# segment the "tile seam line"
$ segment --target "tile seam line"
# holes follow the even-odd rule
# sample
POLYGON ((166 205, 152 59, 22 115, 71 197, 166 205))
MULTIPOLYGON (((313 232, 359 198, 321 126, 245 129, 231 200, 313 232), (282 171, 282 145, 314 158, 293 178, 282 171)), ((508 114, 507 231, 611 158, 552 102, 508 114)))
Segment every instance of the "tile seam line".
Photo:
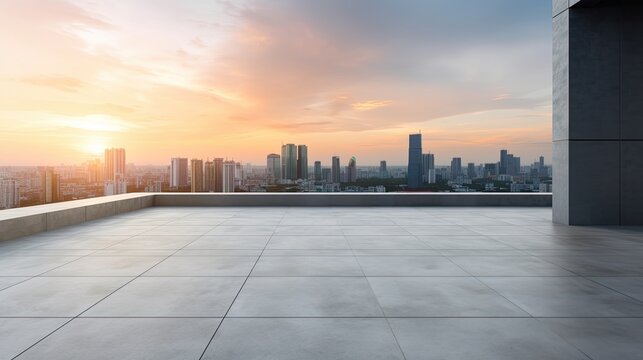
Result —
MULTIPOLYGON (((163 262, 170 257, 180 250, 176 250, 176 251, 146 270, 142 273, 137 276, 132 278, 128 281, 108 294, 78 314, 72 317, 66 322, 31 345, 22 351, 12 358, 12 360, 16 359, 46 339, 65 326, 74 320, 79 318, 83 314, 107 298, 135 280, 145 273, 158 265, 163 262)), ((63 266, 80 259, 88 256, 92 253, 80 257, 72 261, 60 266, 63 266)), ((54 270, 55 269, 51 269, 46 272, 54 270)), ((136 235, 132 235, 131 237, 136 235)))
MULTIPOLYGON (((358 266, 372 293, 374 298, 377 303, 380 310, 386 322, 390 332, 404 360, 408 359, 407 358, 401 345, 398 340, 394 330, 388 318, 387 318, 383 308, 371 284, 369 279, 366 275, 360 262, 350 242, 346 237, 344 230, 340 228, 348 245, 350 249, 353 254, 353 257, 358 266)), ((421 241, 418 239, 413 235, 411 235, 417 239, 415 240, 421 241)))
POLYGON ((228 307, 228 308, 221 318, 221 319, 215 330, 203 350, 199 358, 199 360, 203 359, 208 349, 213 343, 216 335, 223 324, 233 306, 251 275, 271 240, 274 235, 275 235, 276 227, 279 226, 285 217, 285 212, 279 221, 279 223, 272 232, 269 238, 266 242, 261 252, 257 257, 252 267, 245 278, 235 296, 228 307))

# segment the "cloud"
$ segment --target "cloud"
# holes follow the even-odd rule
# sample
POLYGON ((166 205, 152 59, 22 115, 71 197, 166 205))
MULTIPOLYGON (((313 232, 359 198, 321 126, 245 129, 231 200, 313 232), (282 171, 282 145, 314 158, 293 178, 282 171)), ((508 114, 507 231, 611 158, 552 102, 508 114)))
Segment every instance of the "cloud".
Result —
POLYGON ((354 110, 361 111, 366 111, 380 108, 390 106, 392 102, 393 101, 387 100, 366 100, 368 101, 356 102, 351 104, 351 105, 354 110))
MULTIPOLYGON (((318 132, 342 128, 360 130, 354 126, 356 122, 364 126, 361 130, 388 129, 400 121, 410 124, 459 114, 496 109, 532 108, 548 101, 548 97, 527 98, 522 95, 550 87, 550 5, 538 2, 519 3, 509 0, 492 0, 481 6, 479 2, 471 0, 456 2, 446 0, 393 2, 384 0, 324 1, 283 0, 278 2, 249 1, 231 9, 238 22, 231 29, 230 37, 201 77, 202 81, 233 89, 253 105, 242 116, 256 119, 257 126, 270 126, 265 118, 276 118, 289 122, 321 123, 318 132), (354 99, 376 99, 350 102, 333 94, 347 94, 354 99), (397 122, 391 123, 392 109, 387 109, 394 103, 397 122), (369 112, 367 120, 361 113, 378 108, 378 114, 369 112), (513 95, 498 97, 499 89, 513 95), (328 127, 328 120, 336 126, 328 127), (309 109, 305 115, 300 109, 309 109)), ((295 127, 291 131, 315 131, 314 127, 295 127)))
POLYGON ((72 77, 64 76, 39 76, 37 77, 31 77, 20 79, 24 82, 32 85, 50 87, 59 90, 69 92, 77 92, 84 85, 83 81, 72 77))

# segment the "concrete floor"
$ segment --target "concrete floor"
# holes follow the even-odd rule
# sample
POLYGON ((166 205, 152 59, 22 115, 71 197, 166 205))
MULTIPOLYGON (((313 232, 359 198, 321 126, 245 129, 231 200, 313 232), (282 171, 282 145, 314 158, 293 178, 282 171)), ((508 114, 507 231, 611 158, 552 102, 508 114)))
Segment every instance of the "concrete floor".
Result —
POLYGON ((26 238, 0 243, 0 359, 500 359, 641 359, 643 355, 643 228, 582 228, 552 225, 550 208, 323 208, 150 208, 26 238))

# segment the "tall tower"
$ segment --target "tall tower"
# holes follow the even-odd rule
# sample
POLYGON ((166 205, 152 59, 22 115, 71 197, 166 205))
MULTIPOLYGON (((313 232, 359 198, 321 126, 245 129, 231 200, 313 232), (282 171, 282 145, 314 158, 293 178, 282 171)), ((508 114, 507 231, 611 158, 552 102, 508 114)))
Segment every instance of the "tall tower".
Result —
POLYGON ((423 181, 429 184, 436 183, 434 154, 428 153, 426 154, 422 154, 423 179, 423 181))
POLYGON ((455 179, 459 176, 462 175, 462 169, 461 158, 457 157, 453 157, 451 163, 451 179, 455 179))
POLYGON ((105 195, 112 195, 127 193, 126 168, 126 156, 125 149, 121 148, 112 148, 110 149, 105 149, 105 169, 104 173, 105 179, 105 195))
POLYGON ((355 183, 357 179, 356 159, 353 155, 349 161, 347 169, 347 182, 351 183, 355 183))
POLYGON ((211 192, 214 191, 214 170, 215 172, 214 163, 211 161, 206 161, 204 164, 204 178, 203 191, 207 192, 211 192))
POLYGON ((383 161, 380 161, 379 173, 379 177, 383 179, 388 177, 387 163, 385 160, 381 160, 383 161))
POLYGON ((236 161, 224 161, 223 164, 223 192, 234 192, 236 161))
POLYGON ((315 181, 321 181, 322 179, 322 170, 321 161, 315 161, 314 164, 314 177, 315 181))
POLYGON ((297 150, 297 179, 308 179, 308 159, 307 150, 308 150, 306 145, 298 145, 297 150))
POLYGON ((204 192, 204 175, 203 160, 195 159, 191 159, 191 192, 204 192))
POLYGON ((170 181, 170 187, 176 188, 188 185, 188 158, 171 158, 170 181))
POLYGON ((500 165, 498 171, 499 174, 507 174, 508 168, 508 152, 505 148, 500 151, 500 165))
POLYGON ((341 180, 340 160, 339 156, 333 156, 332 159, 331 178, 333 183, 339 183, 342 181, 341 180))
POLYGON ((475 163, 468 163, 467 168, 467 177, 470 179, 474 179, 478 176, 476 174, 475 163))
POLYGON ((422 137, 421 132, 417 134, 409 134, 408 167, 407 171, 408 177, 408 187, 413 189, 414 188, 419 188, 422 184, 422 137))
POLYGON ((61 200, 60 195, 60 175, 54 172, 53 168, 44 168, 40 170, 41 182, 42 196, 41 201, 45 204, 57 202, 61 200))
POLYGON ((289 180, 297 180, 297 146, 293 144, 286 144, 282 146, 281 156, 282 172, 282 178, 289 180))
POLYGON ((222 158, 216 158, 213 160, 214 172, 214 187, 213 191, 216 192, 223 192, 223 169, 224 159, 222 158))
POLYGON ((281 160, 280 155, 272 153, 267 156, 267 166, 268 180, 269 184, 275 184, 281 180, 281 160))

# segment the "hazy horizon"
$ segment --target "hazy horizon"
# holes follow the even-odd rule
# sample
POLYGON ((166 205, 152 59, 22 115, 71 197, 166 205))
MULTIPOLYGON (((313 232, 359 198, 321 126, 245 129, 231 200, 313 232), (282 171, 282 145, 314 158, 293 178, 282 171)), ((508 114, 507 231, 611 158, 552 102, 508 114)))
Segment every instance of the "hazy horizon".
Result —
POLYGON ((500 148, 506 148, 528 164, 541 155, 551 160, 551 1, 518 2, 511 0, 474 1, 414 0, 399 2, 380 0, 182 1, 158 1, 96 2, 88 0, 7 0, 0 3, 0 45, 6 55, 0 61, 0 83, 4 94, 0 100, 0 166, 77 164, 101 156, 105 147, 125 147, 128 163, 164 165, 173 157, 201 158, 226 157, 259 165, 265 163, 266 154, 279 153, 281 143, 307 144, 310 161, 320 160, 326 165, 335 154, 346 160, 355 155, 362 166, 374 166, 384 159, 391 165, 406 165, 408 134, 423 131, 425 152, 435 153, 437 163, 447 164, 452 157, 461 156, 463 163, 497 162, 500 148))

